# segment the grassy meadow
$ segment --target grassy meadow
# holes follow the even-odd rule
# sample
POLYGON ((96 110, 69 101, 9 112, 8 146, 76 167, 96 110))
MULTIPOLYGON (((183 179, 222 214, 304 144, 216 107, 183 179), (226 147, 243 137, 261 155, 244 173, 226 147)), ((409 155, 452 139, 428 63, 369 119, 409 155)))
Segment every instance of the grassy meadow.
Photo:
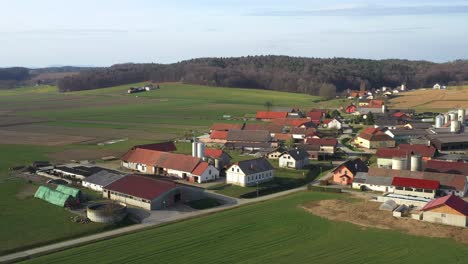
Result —
POLYGON ((300 205, 310 201, 326 199, 347 199, 346 195, 330 194, 314 192, 301 192, 285 197, 242 207, 202 217, 160 227, 64 251, 30 260, 26 263, 154 263, 157 259, 157 263, 334 263, 465 263, 468 256, 468 245, 457 243, 449 239, 432 238, 411 236, 395 231, 360 227, 347 223, 330 221, 313 215, 303 210, 300 205))

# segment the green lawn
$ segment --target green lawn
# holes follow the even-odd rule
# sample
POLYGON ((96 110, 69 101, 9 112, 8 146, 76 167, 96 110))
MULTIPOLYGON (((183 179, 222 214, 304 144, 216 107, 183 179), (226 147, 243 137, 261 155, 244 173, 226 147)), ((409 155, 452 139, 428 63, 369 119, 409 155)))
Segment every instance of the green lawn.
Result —
POLYGON ((72 249, 31 260, 26 263, 156 263, 219 263, 398 263, 465 263, 468 256, 468 245, 445 239, 410 236, 394 231, 358 227, 349 223, 334 222, 318 217, 304 211, 299 205, 314 200, 340 198, 348 198, 343 195, 314 192, 301 192, 283 198, 251 205, 152 229, 133 234, 72 249))

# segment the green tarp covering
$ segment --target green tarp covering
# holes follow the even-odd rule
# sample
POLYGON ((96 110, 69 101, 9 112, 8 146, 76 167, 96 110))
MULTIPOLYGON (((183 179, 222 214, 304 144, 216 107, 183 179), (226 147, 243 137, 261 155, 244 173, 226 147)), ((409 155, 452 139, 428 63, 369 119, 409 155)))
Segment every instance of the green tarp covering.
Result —
POLYGON ((37 190, 34 196, 35 197, 43 200, 58 206, 64 207, 67 201, 70 197, 70 195, 54 190, 51 189, 45 186, 40 186, 37 190))
POLYGON ((63 185, 58 185, 55 190, 69 195, 75 198, 79 198, 80 192, 80 190, 75 188, 70 187, 63 185))

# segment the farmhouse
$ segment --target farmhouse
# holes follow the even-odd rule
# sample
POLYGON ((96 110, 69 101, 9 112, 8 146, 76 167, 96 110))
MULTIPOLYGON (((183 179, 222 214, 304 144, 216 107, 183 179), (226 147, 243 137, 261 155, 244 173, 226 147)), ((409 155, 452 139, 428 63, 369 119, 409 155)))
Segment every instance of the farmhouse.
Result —
POLYGON ((448 195, 433 200, 426 204, 422 209, 422 213, 421 220, 429 222, 449 225, 462 227, 466 227, 468 224, 468 203, 462 199, 454 195, 448 195))
POLYGON ((377 128, 370 127, 365 129, 355 138, 354 142, 355 144, 368 149, 383 147, 395 147, 395 140, 389 136, 384 132, 377 128))
POLYGON ((231 156, 223 150, 219 149, 210 148, 206 148, 205 151, 205 155, 208 159, 212 159, 216 168, 216 169, 220 170, 226 166, 230 164, 231 156))
POLYGON ((245 130, 231 130, 228 131, 226 147, 231 149, 252 150, 258 150, 267 149, 272 147, 271 138, 270 132, 265 130, 251 130, 253 131, 245 130))
POLYGON ((128 175, 104 187, 103 193, 103 197, 109 199, 121 202, 148 210, 154 210, 167 208, 181 201, 184 202, 192 199, 199 194, 196 193, 195 189, 180 185, 170 181, 163 180, 134 175, 128 175))
POLYGON ((133 148, 123 156, 121 165, 126 168, 148 174, 154 174, 166 176, 171 176, 181 178, 193 182, 201 183, 214 180, 219 177, 219 172, 216 168, 204 161, 201 161, 201 157, 194 157, 189 155, 179 154, 168 152, 157 151, 138 148, 133 148))
POLYGON ((88 177, 82 181, 82 186, 99 192, 102 192, 104 187, 121 178, 125 175, 117 172, 112 172, 105 170, 92 175, 88 177))
POLYGON ((358 172, 367 172, 369 168, 367 166, 361 159, 356 159, 354 160, 349 160, 343 163, 336 168, 332 171, 333 175, 333 182, 341 185, 345 185, 352 184, 353 181, 355 177, 358 172))
POLYGON ((336 118, 332 118, 334 119, 324 119, 322 123, 323 123, 323 126, 329 129, 337 129, 337 130, 341 129, 343 125, 342 121, 341 121, 336 118))
POLYGON ((308 153, 304 150, 300 149, 292 149, 281 154, 279 158, 279 167, 286 168, 302 169, 303 168, 309 164, 309 157, 308 153))
POLYGON ((244 187, 253 185, 273 180, 274 176, 274 168, 266 159, 262 158, 247 160, 237 162, 229 167, 226 172, 226 183, 230 184, 239 185, 244 187))

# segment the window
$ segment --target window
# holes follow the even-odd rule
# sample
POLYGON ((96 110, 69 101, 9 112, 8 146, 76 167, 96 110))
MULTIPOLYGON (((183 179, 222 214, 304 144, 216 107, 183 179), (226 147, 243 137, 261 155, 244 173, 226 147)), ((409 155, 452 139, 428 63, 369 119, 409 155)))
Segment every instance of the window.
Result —
POLYGON ((441 214, 441 217, 445 218, 446 216, 446 214, 441 214))
POLYGON ((211 175, 211 168, 209 171, 209 175, 211 175))
POLYGON ((239 168, 238 167, 237 172, 239 172, 239 168))
POLYGON ((234 172, 234 168, 232 168, 233 173, 234 172))

